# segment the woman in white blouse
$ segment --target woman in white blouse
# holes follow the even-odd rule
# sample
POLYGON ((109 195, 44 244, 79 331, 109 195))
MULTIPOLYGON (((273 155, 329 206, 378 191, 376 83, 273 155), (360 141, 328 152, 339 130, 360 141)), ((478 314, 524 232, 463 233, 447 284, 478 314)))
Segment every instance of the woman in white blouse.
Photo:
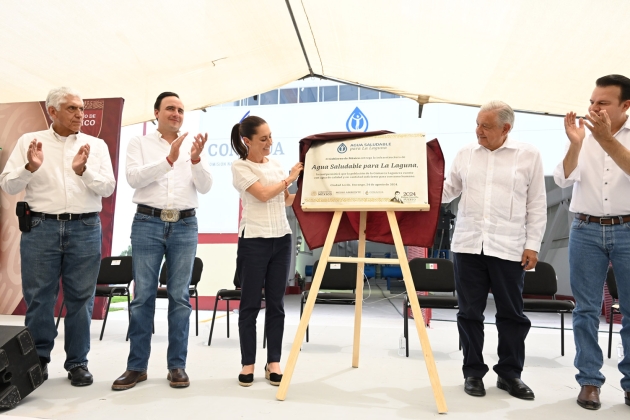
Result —
POLYGON ((256 353, 256 321, 259 311, 264 287, 266 308, 265 324, 267 336, 267 363, 265 367, 265 376, 272 385, 279 385, 282 377, 280 367, 281 349, 284 326, 284 295, 288 278, 291 253, 291 232, 284 207, 292 205, 295 195, 288 193, 287 187, 297 179, 304 166, 298 162, 287 177, 279 162, 268 158, 273 141, 269 126, 261 117, 249 116, 232 128, 231 145, 240 158, 232 163, 233 184, 240 194, 243 209, 240 223, 237 256, 237 274, 240 280, 242 293, 239 310, 239 328, 242 370, 238 378, 240 386, 250 386, 253 382, 253 376, 256 353))

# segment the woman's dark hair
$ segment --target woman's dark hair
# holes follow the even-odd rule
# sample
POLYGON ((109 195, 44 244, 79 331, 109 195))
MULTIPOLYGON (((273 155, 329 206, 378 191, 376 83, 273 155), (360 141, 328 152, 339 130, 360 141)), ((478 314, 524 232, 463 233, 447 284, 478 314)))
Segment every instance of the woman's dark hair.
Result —
POLYGON ((257 116, 248 116, 239 123, 235 124, 231 132, 231 145, 233 150, 238 154, 241 159, 246 160, 248 153, 248 149, 241 138, 246 137, 250 139, 256 134, 259 126, 266 124, 265 120, 257 116))

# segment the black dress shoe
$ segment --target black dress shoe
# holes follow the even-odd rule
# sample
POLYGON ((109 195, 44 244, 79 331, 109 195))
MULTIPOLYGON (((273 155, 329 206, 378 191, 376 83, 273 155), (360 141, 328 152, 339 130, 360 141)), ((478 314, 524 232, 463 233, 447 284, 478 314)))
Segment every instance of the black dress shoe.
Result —
POLYGON ((68 371, 68 377, 71 381, 71 385, 79 387, 80 386, 87 386, 93 384, 93 376, 88 370, 87 366, 78 366, 68 371))
POLYGON ((479 397, 485 396, 486 394, 482 378, 476 377, 466 377, 464 387, 466 393, 469 395, 479 397))
POLYGON ((146 381, 147 379, 147 371, 134 371, 126 370, 120 377, 116 379, 112 385, 112 390, 126 390, 132 388, 139 382, 146 381))
POLYGON ((577 404, 583 408, 591 410, 596 410, 600 409, 601 405, 599 397, 600 392, 600 388, 596 386, 588 385, 583 385, 577 399, 577 404))
POLYGON ((190 384, 189 378, 184 369, 170 369, 167 378, 170 382, 170 386, 173 388, 181 388, 188 387, 190 384))
POLYGON ((270 381, 270 384, 274 386, 279 386, 281 382, 282 378, 283 375, 272 372, 269 371, 268 366, 266 363, 265 368, 265 378, 270 381))
POLYGON ((535 396, 532 390, 519 378, 512 378, 506 379, 499 376, 497 380, 497 387, 506 391, 512 396, 522 399, 529 400, 533 400, 535 396))
POLYGON ((629 406, 630 406, 630 391, 628 391, 624 393, 625 397, 625 404, 629 406))

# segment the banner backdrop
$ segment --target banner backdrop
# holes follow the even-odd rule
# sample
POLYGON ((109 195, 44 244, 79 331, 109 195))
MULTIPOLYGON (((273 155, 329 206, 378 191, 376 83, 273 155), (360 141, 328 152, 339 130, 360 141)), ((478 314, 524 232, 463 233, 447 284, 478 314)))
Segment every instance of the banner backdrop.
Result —
MULTIPOLYGON (((23 200, 24 192, 11 196, 0 190, 0 313, 21 315, 25 313, 26 307, 22 298, 20 260, 20 234, 15 209, 16 203, 23 200)), ((25 133, 44 130, 48 128, 52 122, 47 113, 44 102, 0 104, 0 171, 2 171, 19 137, 25 133)), ((118 171, 121 119, 124 100, 120 98, 109 98, 107 99, 84 99, 85 113, 82 132, 103 139, 108 147, 112 163, 114 175, 117 179, 118 171)), ((102 257, 111 256, 114 215, 116 194, 116 189, 113 194, 102 201, 103 208, 100 214, 102 227, 102 257)), ((102 298, 96 298, 93 318, 103 319, 106 300, 102 298)), ((57 313, 62 298, 61 291, 55 314, 57 313)))

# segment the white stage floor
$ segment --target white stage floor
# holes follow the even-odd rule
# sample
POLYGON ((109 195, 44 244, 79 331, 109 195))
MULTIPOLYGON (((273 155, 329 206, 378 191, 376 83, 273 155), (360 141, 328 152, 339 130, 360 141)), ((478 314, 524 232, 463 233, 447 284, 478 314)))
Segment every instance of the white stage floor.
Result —
MULTIPOLYGON (((231 317, 231 338, 226 338, 226 317, 218 318, 211 348, 207 346, 211 312, 200 311, 200 336, 194 336, 194 311, 192 316, 187 371, 191 379, 191 387, 183 389, 173 389, 168 386, 166 364, 167 328, 165 300, 159 300, 147 381, 127 391, 111 391, 111 384, 125 369, 129 346, 125 339, 127 311, 111 312, 102 342, 98 340, 102 321, 93 321, 89 368, 96 380, 92 386, 77 388, 71 386, 63 368, 63 330, 59 334, 49 367, 50 379, 12 410, 0 412, 0 419, 15 417, 55 419, 221 418, 276 419, 352 419, 407 419, 439 417, 415 329, 411 325, 410 358, 398 356, 398 344, 402 331, 402 296, 382 301, 383 293, 372 283, 372 294, 364 305, 360 365, 358 369, 351 368, 354 306, 316 305, 311 321, 310 342, 303 345, 286 401, 276 401, 276 388, 264 381, 265 352, 262 348, 262 328, 259 328, 259 347, 254 386, 247 388, 240 387, 236 379, 240 369, 237 316, 231 317)), ((528 313, 533 325, 526 342, 526 364, 522 378, 536 393, 535 401, 519 400, 496 388, 496 375, 491 371, 485 377, 487 397, 475 398, 464 393, 455 311, 434 309, 429 335, 448 408, 448 417, 454 419, 484 418, 491 419, 589 419, 609 417, 626 418, 630 413, 619 384, 621 375, 617 369, 616 347, 619 342, 619 326, 615 325, 612 360, 606 359, 603 371, 608 379, 601 392, 602 409, 595 412, 584 410, 575 403, 579 388, 574 378, 573 358, 575 354, 570 316, 566 317, 565 356, 560 356, 560 319, 558 315, 528 313)), ((286 323, 282 364, 284 368, 299 320, 299 296, 291 295, 286 298, 286 323)), ((487 324, 484 358, 490 367, 496 362, 497 331, 493 324, 487 324)), ((0 320, 1 325, 23 325, 24 317, 3 315, 0 320)), ((600 344, 606 352, 608 326, 602 319, 600 344)), ((485 321, 494 323, 494 305, 490 299, 485 321)))

